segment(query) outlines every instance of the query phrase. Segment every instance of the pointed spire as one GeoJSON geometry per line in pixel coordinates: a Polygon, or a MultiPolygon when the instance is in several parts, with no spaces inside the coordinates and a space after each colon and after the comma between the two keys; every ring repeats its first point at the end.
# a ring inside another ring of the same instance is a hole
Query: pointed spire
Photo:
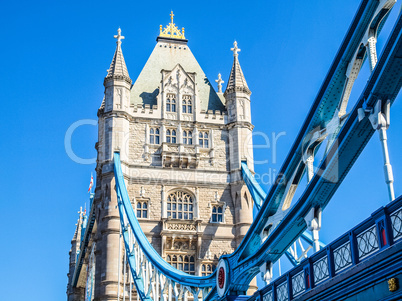
{"type": "Polygon", "coordinates": [[[108,68],[108,73],[105,79],[105,80],[110,79],[121,79],[125,80],[131,84],[132,81],[131,81],[126,65],[123,55],[121,47],[121,40],[125,38],[125,37],[121,35],[121,30],[119,27],[118,32],[118,34],[113,36],[118,40],[116,42],[117,46],[115,51],[114,56],[109,69],[108,68]]]}
{"type": "Polygon", "coordinates": [[[238,58],[238,54],[241,50],[237,47],[237,43],[235,40],[234,45],[234,47],[230,49],[233,51],[234,59],[233,65],[231,71],[225,93],[226,96],[229,93],[237,91],[239,92],[243,92],[249,95],[252,93],[249,89],[241,68],[240,65],[238,58]]]}

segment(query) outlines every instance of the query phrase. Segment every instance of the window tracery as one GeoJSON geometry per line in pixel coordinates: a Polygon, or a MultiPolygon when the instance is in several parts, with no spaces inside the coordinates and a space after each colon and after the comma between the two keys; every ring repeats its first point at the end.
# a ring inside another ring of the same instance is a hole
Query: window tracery
{"type": "Polygon", "coordinates": [[[174,94],[167,94],[166,105],[166,111],[169,112],[176,112],[176,95],[174,94]]]}
{"type": "Polygon", "coordinates": [[[202,148],[209,148],[209,133],[205,131],[200,131],[199,134],[199,146],[202,148]]]}
{"type": "Polygon", "coordinates": [[[176,143],[176,130],[172,129],[168,129],[166,132],[166,142],[169,143],[176,143]]]}
{"type": "Polygon", "coordinates": [[[166,261],[175,268],[191,275],[195,275],[195,259],[193,255],[186,255],[172,254],[168,254],[166,258],[166,261]]]}
{"type": "Polygon", "coordinates": [[[187,130],[183,131],[183,144],[187,144],[191,145],[192,143],[192,131],[185,131],[187,130]]]}
{"type": "Polygon", "coordinates": [[[192,220],[194,215],[194,202],[193,197],[189,194],[185,192],[181,191],[176,191],[168,195],[167,202],[167,216],[173,219],[177,219],[192,220]]]}
{"type": "Polygon", "coordinates": [[[160,142],[160,129],[158,128],[151,128],[150,131],[150,144],[159,144],[160,142]]]}
{"type": "Polygon", "coordinates": [[[137,218],[148,218],[148,202],[146,201],[138,201],[136,207],[136,214],[137,218]]]}
{"type": "Polygon", "coordinates": [[[210,275],[214,272],[215,268],[216,268],[214,264],[212,264],[204,263],[203,265],[202,263],[201,270],[201,276],[206,276],[210,275]]]}
{"type": "Polygon", "coordinates": [[[185,95],[183,96],[182,105],[182,112],[185,113],[191,114],[192,112],[192,103],[191,96],[189,95],[185,95]]]}

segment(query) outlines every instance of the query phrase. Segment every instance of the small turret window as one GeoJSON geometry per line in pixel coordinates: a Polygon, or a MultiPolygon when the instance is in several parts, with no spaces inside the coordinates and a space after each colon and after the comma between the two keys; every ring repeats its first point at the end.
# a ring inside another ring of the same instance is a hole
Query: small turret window
{"type": "Polygon", "coordinates": [[[199,135],[199,143],[200,147],[205,148],[209,148],[209,137],[208,132],[200,132],[199,135]]]}
{"type": "Polygon", "coordinates": [[[175,94],[169,94],[167,95],[166,106],[166,111],[169,112],[176,112],[176,98],[175,94]]]}
{"type": "Polygon", "coordinates": [[[192,105],[191,96],[187,95],[185,95],[183,96],[182,111],[183,113],[187,113],[191,114],[192,112],[192,105]]]}
{"type": "Polygon", "coordinates": [[[192,131],[183,131],[183,144],[187,144],[191,145],[192,143],[192,131]]]}
{"type": "Polygon", "coordinates": [[[166,142],[169,143],[176,143],[176,130],[172,129],[168,129],[166,132],[166,142]]]}
{"type": "Polygon", "coordinates": [[[150,131],[150,144],[159,144],[160,142],[160,129],[158,128],[151,128],[150,131]]]}

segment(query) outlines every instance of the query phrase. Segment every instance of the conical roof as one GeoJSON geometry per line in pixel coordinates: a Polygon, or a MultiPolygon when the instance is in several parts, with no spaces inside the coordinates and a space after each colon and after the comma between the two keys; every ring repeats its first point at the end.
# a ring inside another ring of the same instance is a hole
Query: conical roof
{"type": "Polygon", "coordinates": [[[131,83],[131,81],[127,68],[122,51],[121,46],[121,40],[124,39],[124,36],[121,36],[121,30],[119,27],[118,31],[118,35],[113,36],[117,39],[116,45],[117,43],[117,46],[107,75],[105,79],[105,80],[110,79],[123,79],[131,83]]]}
{"type": "Polygon", "coordinates": [[[225,93],[225,95],[229,93],[237,91],[239,92],[243,92],[250,95],[252,93],[249,89],[243,73],[238,59],[238,52],[240,52],[240,50],[237,46],[237,42],[235,40],[234,45],[234,47],[230,49],[233,51],[234,55],[234,60],[227,86],[225,93]]]}

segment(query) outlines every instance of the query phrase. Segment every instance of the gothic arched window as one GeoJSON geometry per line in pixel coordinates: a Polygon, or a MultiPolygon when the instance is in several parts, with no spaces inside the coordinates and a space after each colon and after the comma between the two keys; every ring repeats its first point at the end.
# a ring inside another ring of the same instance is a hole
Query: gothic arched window
{"type": "Polygon", "coordinates": [[[193,214],[194,201],[193,197],[189,194],[181,191],[177,191],[170,194],[167,199],[167,216],[176,219],[192,220],[194,215],[193,214]]]}
{"type": "Polygon", "coordinates": [[[183,144],[187,144],[191,145],[192,143],[192,131],[183,131],[183,144]]]}
{"type": "Polygon", "coordinates": [[[173,94],[169,94],[167,95],[166,104],[166,111],[169,112],[176,112],[176,96],[173,94]]]}
{"type": "Polygon", "coordinates": [[[158,128],[151,128],[150,131],[150,144],[159,144],[160,142],[160,129],[158,128]]]}
{"type": "Polygon", "coordinates": [[[207,276],[211,274],[212,274],[215,269],[215,265],[211,264],[202,264],[202,268],[201,269],[202,271],[201,276],[207,276]]]}
{"type": "Polygon", "coordinates": [[[167,262],[175,268],[182,271],[192,275],[196,274],[195,273],[195,260],[194,256],[190,255],[191,256],[183,255],[167,255],[166,260],[167,262]]]}
{"type": "Polygon", "coordinates": [[[168,129],[166,132],[166,142],[169,143],[176,143],[176,130],[172,129],[168,129]]]}
{"type": "Polygon", "coordinates": [[[186,100],[183,100],[182,108],[182,112],[185,113],[187,113],[187,104],[186,100]]]}
{"type": "Polygon", "coordinates": [[[200,147],[204,148],[208,148],[209,146],[209,137],[208,132],[201,132],[203,131],[199,132],[199,143],[200,147]]]}
{"type": "Polygon", "coordinates": [[[191,114],[192,112],[192,105],[191,96],[187,95],[184,95],[183,98],[182,107],[182,111],[183,113],[187,113],[191,114]]]}
{"type": "Polygon", "coordinates": [[[148,202],[146,201],[138,201],[137,204],[137,218],[148,218],[148,202]]]}
{"type": "Polygon", "coordinates": [[[211,222],[216,222],[218,223],[223,222],[223,207],[219,205],[214,205],[212,209],[212,215],[211,222]]]}

